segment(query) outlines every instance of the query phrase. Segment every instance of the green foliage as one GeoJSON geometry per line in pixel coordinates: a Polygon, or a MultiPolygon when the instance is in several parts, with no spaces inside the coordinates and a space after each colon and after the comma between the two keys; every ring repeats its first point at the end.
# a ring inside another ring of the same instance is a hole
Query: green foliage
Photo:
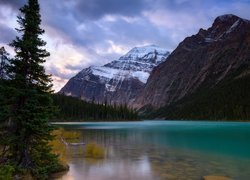
{"type": "Polygon", "coordinates": [[[45,32],[40,28],[41,18],[39,12],[39,7],[38,0],[29,0],[27,4],[20,9],[22,15],[18,16],[18,21],[20,28],[16,30],[22,34],[11,43],[16,53],[15,58],[11,59],[7,70],[9,78],[8,80],[0,80],[0,101],[1,105],[0,114],[0,133],[6,138],[0,141],[0,146],[3,151],[0,152],[0,165],[12,164],[16,167],[24,172],[31,172],[37,179],[47,179],[49,174],[55,171],[59,166],[56,156],[50,153],[51,148],[47,143],[52,139],[51,132],[54,128],[49,125],[48,121],[51,117],[55,108],[50,95],[51,89],[51,77],[45,73],[45,70],[42,64],[45,62],[45,58],[49,56],[49,54],[43,47],[47,44],[39,37],[45,32]]]}
{"type": "Polygon", "coordinates": [[[13,169],[15,168],[9,165],[5,165],[5,166],[0,167],[0,180],[12,180],[12,177],[15,169],[13,169]]]}
{"type": "Polygon", "coordinates": [[[1,47],[0,50],[0,79],[6,79],[7,77],[7,68],[9,60],[9,53],[7,53],[4,47],[1,47]]]}
{"type": "Polygon", "coordinates": [[[33,166],[31,170],[33,175],[38,179],[48,179],[49,175],[49,173],[54,172],[56,172],[60,167],[59,163],[58,165],[58,160],[57,155],[52,154],[51,151],[51,146],[50,148],[47,144],[47,142],[44,142],[39,144],[34,148],[32,150],[33,166]]]}
{"type": "Polygon", "coordinates": [[[202,88],[193,94],[184,98],[176,103],[166,107],[160,109],[151,114],[151,117],[164,117],[167,119],[181,119],[200,120],[204,119],[209,120],[238,120],[242,121],[246,120],[250,120],[250,75],[245,77],[239,78],[228,79],[222,82],[216,86],[212,88],[202,88]]]}
{"type": "Polygon", "coordinates": [[[54,119],[54,121],[103,121],[101,120],[108,121],[137,120],[138,118],[137,112],[134,110],[129,108],[125,105],[119,105],[121,106],[113,105],[101,104],[97,104],[86,102],[76,98],[72,97],[65,96],[60,94],[54,94],[52,97],[55,105],[59,107],[59,111],[54,119]]]}

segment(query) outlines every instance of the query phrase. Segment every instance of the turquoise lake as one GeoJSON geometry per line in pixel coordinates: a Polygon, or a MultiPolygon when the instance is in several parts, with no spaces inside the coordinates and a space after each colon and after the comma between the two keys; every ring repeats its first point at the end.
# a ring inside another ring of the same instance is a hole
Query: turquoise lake
{"type": "Polygon", "coordinates": [[[58,123],[57,126],[61,126],[68,131],[75,131],[80,133],[80,141],[87,143],[93,142],[105,148],[105,159],[94,159],[86,158],[79,152],[84,151],[85,146],[68,146],[67,151],[69,152],[68,159],[68,163],[71,169],[66,173],[54,179],[71,180],[159,180],[163,179],[192,180],[200,180],[203,176],[210,175],[216,175],[227,176],[233,179],[240,180],[250,180],[250,123],[240,122],[212,122],[190,121],[141,121],[139,122],[106,122],[72,123],[58,123]]]}

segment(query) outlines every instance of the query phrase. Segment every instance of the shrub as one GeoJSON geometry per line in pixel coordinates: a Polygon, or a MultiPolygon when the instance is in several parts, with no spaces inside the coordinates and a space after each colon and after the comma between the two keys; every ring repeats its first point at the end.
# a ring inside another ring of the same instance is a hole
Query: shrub
{"type": "Polygon", "coordinates": [[[12,178],[14,171],[15,170],[13,166],[7,165],[0,167],[0,179],[8,180],[12,180],[12,178]]]}
{"type": "Polygon", "coordinates": [[[105,154],[105,152],[104,148],[94,143],[89,143],[91,144],[87,144],[86,149],[86,154],[85,152],[86,157],[94,158],[98,159],[99,158],[104,158],[105,154]]]}

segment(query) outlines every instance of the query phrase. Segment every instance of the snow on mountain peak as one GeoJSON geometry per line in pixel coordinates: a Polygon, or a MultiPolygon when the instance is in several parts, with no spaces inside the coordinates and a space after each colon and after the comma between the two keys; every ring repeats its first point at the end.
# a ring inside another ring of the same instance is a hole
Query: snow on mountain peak
{"type": "Polygon", "coordinates": [[[86,88],[93,85],[89,84],[93,84],[105,87],[104,95],[106,93],[114,93],[120,91],[122,91],[127,88],[136,87],[135,90],[130,91],[137,91],[138,87],[142,87],[147,81],[153,68],[160,64],[161,62],[165,61],[170,53],[166,50],[157,46],[153,45],[148,46],[138,47],[133,48],[126,54],[118,59],[111,62],[103,66],[91,66],[88,68],[84,69],[73,78],[75,82],[82,82],[86,88]],[[130,83],[127,86],[126,83],[130,83]],[[130,87],[123,87],[128,86],[130,87]]]}
{"type": "Polygon", "coordinates": [[[237,21],[243,21],[247,23],[250,23],[250,21],[247,19],[242,18],[232,14],[227,14],[219,16],[215,19],[215,22],[219,22],[226,23],[224,22],[228,23],[227,22],[235,23],[237,21]]]}
{"type": "Polygon", "coordinates": [[[105,67],[109,67],[115,69],[133,71],[141,71],[150,73],[153,68],[162,62],[166,60],[166,58],[170,53],[166,50],[162,48],[158,47],[154,45],[149,45],[151,46],[136,47],[132,49],[126,54],[122,56],[117,60],[111,62],[103,66],[105,67]]]}
{"type": "Polygon", "coordinates": [[[152,69],[162,62],[166,60],[167,56],[171,53],[166,50],[155,45],[147,45],[149,46],[136,47],[132,49],[126,54],[118,59],[111,62],[103,66],[92,66],[86,69],[82,70],[81,75],[81,79],[86,79],[91,74],[97,76],[102,83],[104,83],[107,91],[114,91],[118,88],[118,84],[119,84],[126,79],[136,79],[140,81],[140,82],[144,84],[146,83],[152,69]]]}
{"type": "Polygon", "coordinates": [[[127,53],[146,53],[144,54],[156,51],[159,52],[165,52],[166,50],[162,48],[158,47],[160,46],[152,45],[147,45],[145,46],[135,47],[127,53]]]}
{"type": "Polygon", "coordinates": [[[245,24],[250,22],[250,21],[241,18],[235,15],[231,14],[225,14],[227,15],[218,16],[215,20],[212,27],[207,30],[207,32],[200,31],[200,35],[203,36],[204,40],[205,43],[209,43],[217,41],[221,41],[226,38],[229,38],[232,34],[233,36],[233,32],[240,30],[245,24]]]}
{"type": "Polygon", "coordinates": [[[156,59],[158,60],[156,61],[162,61],[161,57],[164,56],[169,53],[166,49],[161,48],[155,45],[145,45],[147,46],[135,47],[128,52],[128,53],[121,57],[120,58],[119,60],[132,60],[139,61],[143,60],[143,58],[147,59],[149,57],[145,57],[151,55],[157,55],[160,57],[156,59]]]}
{"type": "Polygon", "coordinates": [[[227,21],[228,19],[235,18],[240,18],[232,14],[226,14],[224,15],[218,16],[218,19],[222,21],[227,21]]]}
{"type": "MultiPolygon", "coordinates": [[[[149,46],[136,47],[132,48],[128,53],[123,56],[122,56],[117,60],[115,60],[103,66],[109,68],[116,69],[120,71],[129,71],[140,72],[138,71],[150,73],[152,69],[160,63],[164,61],[169,54],[170,53],[166,50],[155,45],[147,45],[149,46]]],[[[141,82],[146,83],[147,78],[145,78],[145,74],[143,78],[139,77],[138,78],[141,82]]],[[[137,73],[135,74],[139,74],[141,73],[137,73]]]]}

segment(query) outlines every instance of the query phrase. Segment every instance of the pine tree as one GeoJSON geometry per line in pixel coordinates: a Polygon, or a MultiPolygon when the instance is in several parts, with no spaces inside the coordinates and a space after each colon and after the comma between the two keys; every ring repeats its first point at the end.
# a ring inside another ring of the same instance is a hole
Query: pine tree
{"type": "Polygon", "coordinates": [[[7,72],[6,72],[9,59],[8,56],[9,56],[9,52],[8,54],[4,47],[1,47],[0,50],[0,80],[6,79],[7,78],[6,75],[7,77],[7,72]]]}
{"type": "Polygon", "coordinates": [[[51,149],[48,143],[52,138],[51,133],[53,129],[49,124],[48,121],[52,114],[54,109],[51,97],[50,96],[52,84],[51,83],[51,77],[45,73],[45,68],[41,65],[47,60],[45,60],[50,54],[43,48],[47,43],[39,37],[45,32],[40,27],[41,21],[40,10],[38,0],[27,0],[29,2],[20,9],[21,15],[19,16],[17,21],[21,27],[17,30],[21,35],[14,40],[11,44],[14,48],[16,55],[10,62],[9,72],[11,75],[10,83],[14,93],[12,103],[9,107],[6,120],[8,120],[9,143],[9,158],[12,164],[21,169],[30,171],[34,175],[39,178],[46,179],[49,173],[55,171],[58,167],[57,157],[50,153],[51,149]]]}

